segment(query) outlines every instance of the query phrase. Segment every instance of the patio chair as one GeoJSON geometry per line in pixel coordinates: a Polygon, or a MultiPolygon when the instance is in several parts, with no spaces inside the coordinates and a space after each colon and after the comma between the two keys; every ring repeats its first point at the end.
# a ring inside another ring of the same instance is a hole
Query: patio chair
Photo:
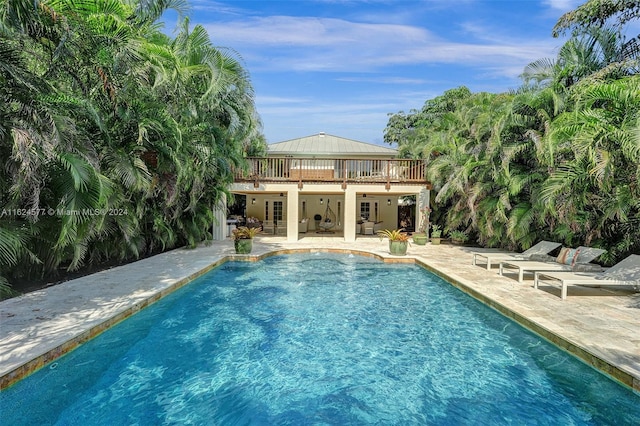
{"type": "Polygon", "coordinates": [[[607,251],[603,249],[581,246],[574,250],[575,255],[570,262],[565,263],[565,257],[561,258],[565,252],[561,249],[561,254],[553,261],[516,260],[507,260],[500,263],[499,275],[504,275],[505,270],[515,270],[518,274],[518,281],[522,284],[524,272],[533,274],[538,271],[571,271],[575,264],[587,264],[605,252],[607,251]]]}
{"type": "Polygon", "coordinates": [[[361,234],[364,235],[374,235],[374,222],[368,222],[368,221],[361,224],[361,234]]]}
{"type": "Polygon", "coordinates": [[[497,263],[509,260],[526,260],[535,254],[547,254],[562,245],[560,243],[545,241],[541,241],[521,253],[500,251],[482,252],[473,252],[473,258],[472,265],[477,265],[477,260],[484,258],[486,262],[486,269],[490,271],[492,263],[497,263]]]}
{"type": "Polygon", "coordinates": [[[315,231],[318,233],[334,233],[333,229],[336,225],[336,215],[330,207],[330,201],[331,200],[327,199],[327,204],[324,216],[318,224],[319,230],[315,231]]]}
{"type": "Polygon", "coordinates": [[[538,288],[541,283],[557,284],[561,284],[561,299],[565,300],[567,296],[568,285],[601,286],[633,286],[637,289],[640,289],[640,255],[633,254],[601,273],[573,272],[536,272],[534,276],[534,288],[538,288]]]}
{"type": "Polygon", "coordinates": [[[264,233],[275,234],[275,222],[271,220],[266,220],[262,222],[262,232],[264,233]]]}
{"type": "Polygon", "coordinates": [[[287,225],[286,221],[276,222],[275,233],[277,235],[287,235],[287,225]]]}

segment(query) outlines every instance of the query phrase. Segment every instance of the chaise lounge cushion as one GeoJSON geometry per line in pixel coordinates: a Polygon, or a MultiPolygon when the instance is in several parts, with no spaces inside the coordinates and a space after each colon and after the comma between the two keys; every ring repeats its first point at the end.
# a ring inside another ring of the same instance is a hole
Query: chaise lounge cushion
{"type": "Polygon", "coordinates": [[[528,260],[542,262],[552,262],[556,261],[557,257],[558,256],[553,256],[546,254],[532,254],[528,259],[528,260]]]}
{"type": "Polygon", "coordinates": [[[602,272],[606,270],[607,269],[600,265],[593,263],[588,263],[586,264],[575,264],[572,269],[573,272],[595,272],[593,273],[602,272]]]}
{"type": "Polygon", "coordinates": [[[555,262],[562,264],[574,266],[577,260],[580,253],[580,248],[574,249],[563,247],[557,257],[555,262]]]}

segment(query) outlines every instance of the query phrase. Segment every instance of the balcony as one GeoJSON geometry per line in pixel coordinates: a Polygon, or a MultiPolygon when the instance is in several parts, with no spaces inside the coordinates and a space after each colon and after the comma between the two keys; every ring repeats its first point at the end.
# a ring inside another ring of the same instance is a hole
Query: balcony
{"type": "Polygon", "coordinates": [[[425,169],[424,160],[392,159],[361,159],[339,158],[308,158],[268,157],[266,158],[247,158],[249,165],[248,170],[237,170],[235,174],[235,182],[252,182],[257,186],[261,182],[276,183],[297,182],[300,189],[306,183],[341,183],[344,189],[349,184],[375,183],[385,184],[387,189],[394,183],[406,185],[429,185],[424,175],[425,169]]]}

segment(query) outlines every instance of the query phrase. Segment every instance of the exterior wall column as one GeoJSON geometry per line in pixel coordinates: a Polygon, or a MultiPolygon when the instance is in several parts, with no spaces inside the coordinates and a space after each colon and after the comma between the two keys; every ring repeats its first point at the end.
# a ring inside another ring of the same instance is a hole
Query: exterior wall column
{"type": "Polygon", "coordinates": [[[355,242],[356,238],[356,222],[357,218],[356,209],[356,193],[354,184],[347,187],[345,192],[344,203],[344,240],[347,242],[355,242]]]}
{"type": "MultiPolygon", "coordinates": [[[[416,231],[422,227],[422,223],[423,219],[421,212],[422,208],[430,206],[430,191],[423,187],[417,197],[416,208],[416,231]]],[[[429,229],[425,227],[427,235],[429,234],[429,229]]],[[[430,224],[426,224],[427,226],[430,224]]]]}
{"type": "Polygon", "coordinates": [[[216,241],[224,240],[225,238],[229,236],[227,224],[227,218],[226,214],[227,206],[227,202],[226,195],[223,193],[221,198],[215,206],[213,206],[213,211],[214,219],[211,225],[212,239],[216,241]]]}
{"type": "Polygon", "coordinates": [[[287,202],[287,241],[289,242],[298,241],[299,237],[298,228],[299,214],[298,210],[299,200],[299,192],[296,188],[295,190],[290,190],[286,192],[287,196],[286,198],[287,202]]]}

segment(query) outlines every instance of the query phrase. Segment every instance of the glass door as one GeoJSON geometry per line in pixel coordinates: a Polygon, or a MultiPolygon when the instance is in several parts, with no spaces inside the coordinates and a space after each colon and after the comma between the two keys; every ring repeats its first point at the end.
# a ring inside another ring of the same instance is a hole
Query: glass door
{"type": "Polygon", "coordinates": [[[264,213],[265,221],[273,222],[275,229],[275,233],[278,233],[278,227],[280,232],[281,233],[286,233],[286,224],[285,205],[284,201],[280,200],[265,200],[265,211],[264,213]]]}

